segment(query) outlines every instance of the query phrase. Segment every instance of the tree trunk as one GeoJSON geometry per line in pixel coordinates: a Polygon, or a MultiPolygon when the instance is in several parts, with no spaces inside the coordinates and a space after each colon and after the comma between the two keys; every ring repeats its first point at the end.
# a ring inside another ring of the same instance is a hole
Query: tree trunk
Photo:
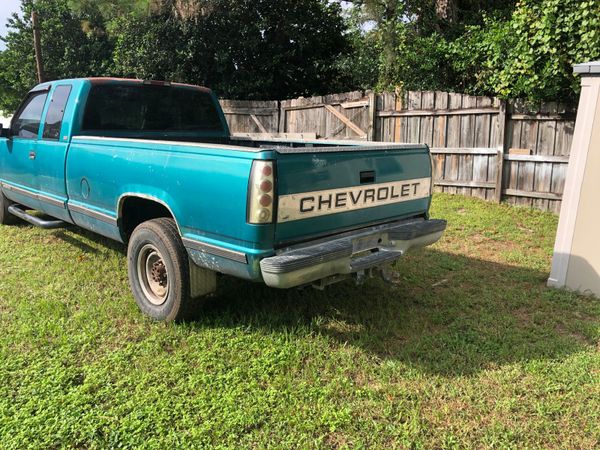
{"type": "Polygon", "coordinates": [[[33,31],[33,36],[35,53],[37,76],[39,84],[45,81],[42,57],[41,50],[41,42],[37,11],[32,11],[31,19],[32,23],[33,31]]]}
{"type": "Polygon", "coordinates": [[[456,5],[456,0],[436,0],[436,14],[438,19],[445,20],[452,23],[455,19],[456,5]]]}

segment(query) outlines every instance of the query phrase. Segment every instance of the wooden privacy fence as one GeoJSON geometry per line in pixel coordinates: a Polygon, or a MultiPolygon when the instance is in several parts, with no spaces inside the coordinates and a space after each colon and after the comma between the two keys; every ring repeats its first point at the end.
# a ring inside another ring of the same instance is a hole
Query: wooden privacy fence
{"type": "Polygon", "coordinates": [[[221,105],[231,131],[235,133],[278,133],[279,119],[279,101],[249,101],[221,100],[221,105]]]}
{"type": "Polygon", "coordinates": [[[430,146],[433,157],[435,190],[530,206],[555,212],[559,211],[575,120],[575,111],[559,103],[546,103],[534,109],[519,101],[505,102],[495,98],[440,92],[408,92],[401,94],[357,91],[333,95],[268,102],[222,100],[228,122],[233,133],[285,134],[289,136],[310,135],[325,139],[357,139],[409,143],[425,143],[430,146]]]}

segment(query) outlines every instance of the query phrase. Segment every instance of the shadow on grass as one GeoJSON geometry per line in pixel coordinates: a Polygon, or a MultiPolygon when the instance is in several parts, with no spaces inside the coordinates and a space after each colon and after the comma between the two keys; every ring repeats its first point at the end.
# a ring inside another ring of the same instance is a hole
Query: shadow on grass
{"type": "Polygon", "coordinates": [[[322,292],[311,289],[279,291],[229,278],[221,286],[215,298],[210,301],[194,326],[224,326],[247,327],[268,332],[317,333],[330,337],[336,342],[356,346],[382,360],[395,360],[418,366],[429,372],[447,376],[469,375],[496,366],[541,359],[558,359],[593,344],[598,317],[593,300],[545,288],[547,273],[428,249],[407,257],[396,264],[395,271],[398,277],[392,286],[376,278],[359,287],[351,281],[332,286],[322,292]]]}
{"type": "Polygon", "coordinates": [[[101,253],[101,250],[87,243],[86,240],[91,241],[101,246],[108,248],[121,254],[126,256],[126,246],[123,244],[101,236],[90,231],[74,226],[68,226],[68,232],[64,229],[56,230],[52,233],[55,237],[70,245],[75,246],[83,252],[95,255],[101,253]]]}
{"type": "MultiPolygon", "coordinates": [[[[298,337],[314,334],[328,337],[335,343],[356,346],[376,358],[403,362],[443,376],[471,375],[486,369],[513,363],[543,359],[559,359],[594,344],[600,317],[596,300],[546,288],[547,273],[526,268],[495,263],[429,248],[407,256],[395,264],[397,279],[391,285],[375,278],[358,287],[350,280],[319,291],[311,288],[284,290],[271,289],[262,284],[226,277],[221,277],[218,291],[207,303],[194,322],[189,325],[194,329],[217,327],[243,328],[264,333],[283,333],[298,337]]],[[[88,240],[126,255],[126,246],[74,227],[67,233],[56,231],[55,236],[89,253],[96,254],[100,251],[84,241],[88,240]]]]}

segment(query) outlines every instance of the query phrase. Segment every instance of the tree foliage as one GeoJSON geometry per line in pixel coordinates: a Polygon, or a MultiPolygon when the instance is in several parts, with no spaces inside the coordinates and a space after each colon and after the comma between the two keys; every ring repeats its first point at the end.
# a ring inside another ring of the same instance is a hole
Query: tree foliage
{"type": "MultiPolygon", "coordinates": [[[[35,6],[40,16],[43,58],[48,79],[84,76],[102,76],[106,75],[171,80],[210,86],[221,95],[233,98],[257,98],[270,99],[319,94],[352,88],[350,77],[344,74],[337,60],[352,50],[339,4],[321,0],[158,0],[35,0],[35,6]]],[[[33,0],[23,0],[22,16],[14,15],[8,24],[10,31],[5,39],[7,49],[0,53],[0,109],[12,110],[29,88],[36,84],[34,56],[30,18],[33,0]]]]}
{"type": "Polygon", "coordinates": [[[116,21],[113,27],[116,31],[115,69],[119,74],[144,78],[156,77],[209,85],[221,95],[235,98],[255,98],[272,99],[326,92],[346,88],[343,75],[335,63],[336,59],[351,51],[338,5],[322,0],[281,0],[277,2],[265,0],[212,0],[196,10],[195,14],[180,18],[167,9],[158,14],[142,17],[123,16],[116,21]]]}
{"type": "Polygon", "coordinates": [[[579,80],[572,73],[572,64],[600,58],[600,0],[528,0],[510,1],[460,0],[364,0],[355,2],[363,13],[363,24],[372,19],[377,26],[364,36],[376,41],[381,50],[371,63],[378,66],[378,83],[380,90],[394,88],[443,90],[535,100],[554,100],[573,101],[577,95],[579,80]]]}
{"type": "Polygon", "coordinates": [[[98,10],[106,20],[125,14],[141,15],[148,14],[158,9],[161,3],[156,0],[68,0],[68,4],[71,9],[77,12],[84,13],[92,9],[98,10]]]}
{"type": "MultiPolygon", "coordinates": [[[[54,79],[87,76],[91,74],[102,75],[110,72],[110,56],[113,49],[105,32],[102,17],[97,9],[92,7],[83,12],[75,12],[69,8],[66,0],[37,0],[34,5],[40,16],[40,26],[42,37],[42,50],[46,79],[54,79]]],[[[0,53],[0,110],[10,111],[14,110],[26,92],[37,83],[32,35],[31,14],[33,2],[23,1],[22,16],[15,14],[8,20],[9,33],[4,39],[7,48],[0,53]]]]}
{"type": "Polygon", "coordinates": [[[443,90],[537,100],[572,100],[577,96],[579,80],[572,73],[572,64],[600,58],[600,0],[353,0],[354,8],[342,10],[338,2],[322,0],[22,0],[22,13],[9,19],[5,51],[0,52],[0,109],[12,110],[28,89],[36,83],[30,15],[34,2],[40,16],[43,58],[48,79],[108,75],[171,80],[208,85],[221,95],[232,98],[277,99],[321,94],[357,88],[443,90]]]}
{"type": "Polygon", "coordinates": [[[464,84],[464,77],[453,69],[453,57],[452,42],[461,40],[467,28],[481,24],[486,14],[504,18],[510,15],[515,0],[355,0],[354,4],[362,13],[362,27],[367,23],[374,23],[374,28],[365,34],[365,39],[377,41],[380,50],[374,62],[379,68],[378,89],[393,89],[400,87],[416,90],[421,89],[441,89],[450,90],[469,89],[464,84]]]}
{"type": "Polygon", "coordinates": [[[471,36],[461,55],[463,62],[469,56],[463,53],[470,48],[470,55],[477,55],[479,73],[474,87],[478,90],[495,93],[503,97],[521,97],[536,100],[573,100],[579,88],[579,77],[574,76],[572,66],[577,63],[600,59],[600,0],[521,0],[509,21],[501,22],[489,20],[484,27],[473,28],[471,36]]]}

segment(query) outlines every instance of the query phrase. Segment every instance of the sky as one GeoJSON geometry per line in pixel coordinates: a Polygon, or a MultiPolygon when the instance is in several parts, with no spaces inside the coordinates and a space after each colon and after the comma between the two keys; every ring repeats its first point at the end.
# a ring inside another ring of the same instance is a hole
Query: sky
{"type": "MultiPolygon", "coordinates": [[[[20,11],[20,0],[0,0],[0,36],[5,36],[7,31],[5,26],[7,20],[13,12],[17,12],[20,11]]],[[[4,42],[0,41],[0,50],[3,50],[5,47],[4,42]]]]}

